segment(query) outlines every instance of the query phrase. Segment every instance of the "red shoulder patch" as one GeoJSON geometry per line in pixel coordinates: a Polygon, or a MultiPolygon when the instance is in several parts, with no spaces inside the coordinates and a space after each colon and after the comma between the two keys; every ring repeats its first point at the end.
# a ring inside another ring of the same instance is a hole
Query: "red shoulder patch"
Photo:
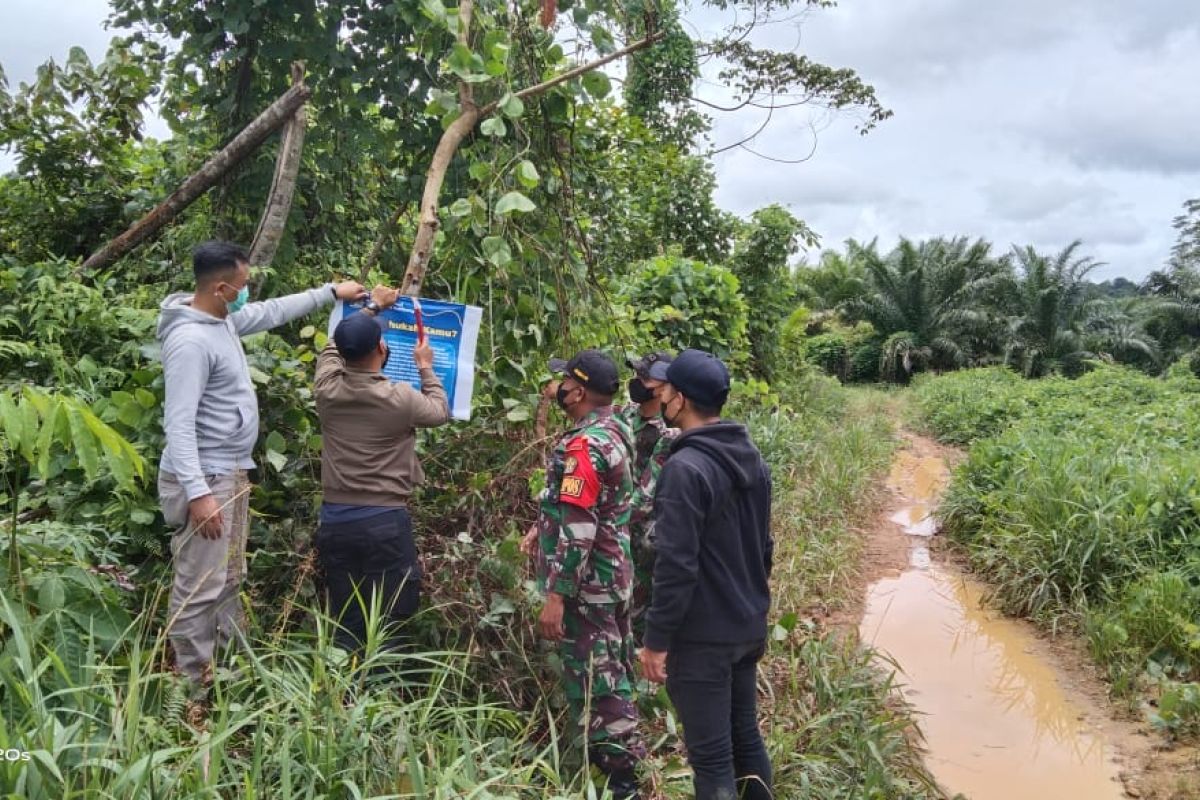
{"type": "Polygon", "coordinates": [[[591,508],[595,506],[600,494],[600,480],[590,459],[588,438],[584,435],[579,435],[566,444],[563,476],[559,491],[560,502],[571,504],[583,508],[591,508]]]}

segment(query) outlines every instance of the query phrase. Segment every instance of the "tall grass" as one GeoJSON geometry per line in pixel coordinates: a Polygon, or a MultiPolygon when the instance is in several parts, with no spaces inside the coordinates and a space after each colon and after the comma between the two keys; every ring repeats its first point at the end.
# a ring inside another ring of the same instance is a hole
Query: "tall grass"
{"type": "MultiPolygon", "coordinates": [[[[433,576],[456,564],[470,578],[432,592],[440,604],[424,612],[415,627],[418,644],[404,656],[379,652],[376,631],[361,663],[331,645],[330,621],[301,602],[302,571],[284,596],[254,596],[255,607],[290,607],[253,616],[248,639],[222,663],[205,714],[190,698],[188,684],[168,671],[159,604],[164,586],[152,584],[140,595],[121,594],[108,577],[88,571],[100,547],[83,532],[55,528],[53,538],[29,525],[21,533],[29,595],[0,597],[0,747],[27,751],[29,761],[0,761],[0,791],[21,798],[392,798],[509,800],[602,799],[569,739],[550,659],[529,633],[536,608],[508,536],[458,538],[442,545],[433,576]]],[[[911,717],[870,655],[806,622],[808,611],[845,602],[860,539],[852,529],[871,481],[887,463],[893,444],[883,410],[871,401],[856,401],[836,384],[818,380],[802,386],[804,402],[790,409],[759,403],[739,410],[775,470],[777,554],[772,644],[761,675],[764,729],[777,774],[777,797],[831,800],[871,797],[905,800],[938,796],[921,763],[911,717]]],[[[648,800],[690,797],[690,779],[666,694],[644,685],[641,701],[654,751],[644,769],[648,800]]]]}
{"type": "Polygon", "coordinates": [[[869,521],[871,487],[890,462],[895,442],[890,421],[894,414],[894,401],[881,393],[843,389],[831,379],[809,379],[801,402],[793,408],[751,411],[742,416],[771,467],[774,481],[773,523],[776,546],[773,591],[773,641],[762,670],[771,691],[765,709],[769,747],[776,772],[777,797],[849,800],[866,797],[911,800],[941,796],[923,765],[913,718],[874,653],[823,627],[817,620],[828,611],[843,608],[857,586],[855,579],[864,538],[858,526],[869,521]]]}
{"type": "Polygon", "coordinates": [[[247,646],[218,675],[207,718],[197,718],[183,680],[157,667],[163,663],[161,638],[144,649],[141,632],[131,628],[110,654],[89,647],[78,666],[84,680],[71,679],[72,668],[23,622],[19,610],[6,598],[0,600],[0,619],[8,640],[0,681],[4,708],[3,744],[30,752],[30,762],[3,764],[0,781],[5,790],[23,798],[168,797],[351,797],[478,798],[572,796],[581,789],[560,766],[554,741],[539,745],[539,716],[521,714],[489,701],[468,677],[467,657],[455,653],[387,654],[370,645],[364,662],[351,665],[330,642],[328,622],[319,616],[316,634],[292,634],[269,647],[247,646]]]}
{"type": "MultiPolygon", "coordinates": [[[[1200,381],[1178,370],[1161,380],[1120,368],[1101,368],[1075,381],[1058,378],[1028,382],[995,370],[967,371],[922,382],[914,392],[916,403],[930,429],[948,441],[973,441],[967,459],[956,473],[941,510],[949,534],[964,545],[974,567],[992,580],[999,604],[1010,613],[1028,616],[1050,626],[1068,625],[1085,633],[1097,660],[1106,667],[1117,693],[1129,695],[1139,687],[1170,697],[1190,695],[1188,685],[1200,679],[1200,441],[1200,381]]],[[[1200,707],[1176,703],[1177,710],[1154,718],[1173,732],[1200,732],[1200,707]]]]}

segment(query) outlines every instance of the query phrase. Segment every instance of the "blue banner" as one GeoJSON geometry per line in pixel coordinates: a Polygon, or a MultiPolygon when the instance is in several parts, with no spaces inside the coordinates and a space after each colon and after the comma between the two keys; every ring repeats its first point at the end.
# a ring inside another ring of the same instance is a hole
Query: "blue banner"
{"type": "MultiPolygon", "coordinates": [[[[475,354],[482,313],[482,308],[429,299],[419,299],[425,335],[434,353],[434,370],[446,390],[454,419],[467,421],[470,417],[474,378],[475,354]]],[[[393,306],[380,312],[377,317],[385,323],[384,340],[391,352],[383,374],[392,381],[405,382],[419,392],[421,387],[419,373],[413,361],[412,352],[417,343],[417,328],[415,310],[411,298],[402,295],[393,306]]],[[[338,323],[346,316],[360,311],[365,302],[348,303],[340,301],[335,305],[328,328],[330,339],[338,323]]]]}

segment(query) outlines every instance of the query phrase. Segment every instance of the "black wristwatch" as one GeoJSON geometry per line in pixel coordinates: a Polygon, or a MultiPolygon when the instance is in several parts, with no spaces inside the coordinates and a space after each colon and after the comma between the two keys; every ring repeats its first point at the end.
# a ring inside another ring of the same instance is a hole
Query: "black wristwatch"
{"type": "Polygon", "coordinates": [[[336,285],[330,283],[329,287],[335,302],[339,299],[337,293],[336,285]]]}
{"type": "Polygon", "coordinates": [[[381,306],[372,299],[369,299],[366,303],[364,307],[365,310],[370,311],[374,314],[378,314],[381,310],[381,306]]]}

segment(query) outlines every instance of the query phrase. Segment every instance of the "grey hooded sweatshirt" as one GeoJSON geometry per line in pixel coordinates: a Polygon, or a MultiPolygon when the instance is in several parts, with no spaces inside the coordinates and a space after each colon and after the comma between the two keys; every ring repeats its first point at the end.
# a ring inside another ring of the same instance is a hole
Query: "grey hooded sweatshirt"
{"type": "Polygon", "coordinates": [[[174,474],[186,492],[189,501],[211,493],[204,476],[253,468],[252,452],[258,436],[259,419],[257,400],[240,338],[284,324],[333,302],[332,283],[302,293],[248,304],[223,320],[191,307],[192,293],[171,294],[162,302],[156,337],[161,342],[165,384],[164,429],[167,443],[160,462],[160,470],[174,474]]]}

